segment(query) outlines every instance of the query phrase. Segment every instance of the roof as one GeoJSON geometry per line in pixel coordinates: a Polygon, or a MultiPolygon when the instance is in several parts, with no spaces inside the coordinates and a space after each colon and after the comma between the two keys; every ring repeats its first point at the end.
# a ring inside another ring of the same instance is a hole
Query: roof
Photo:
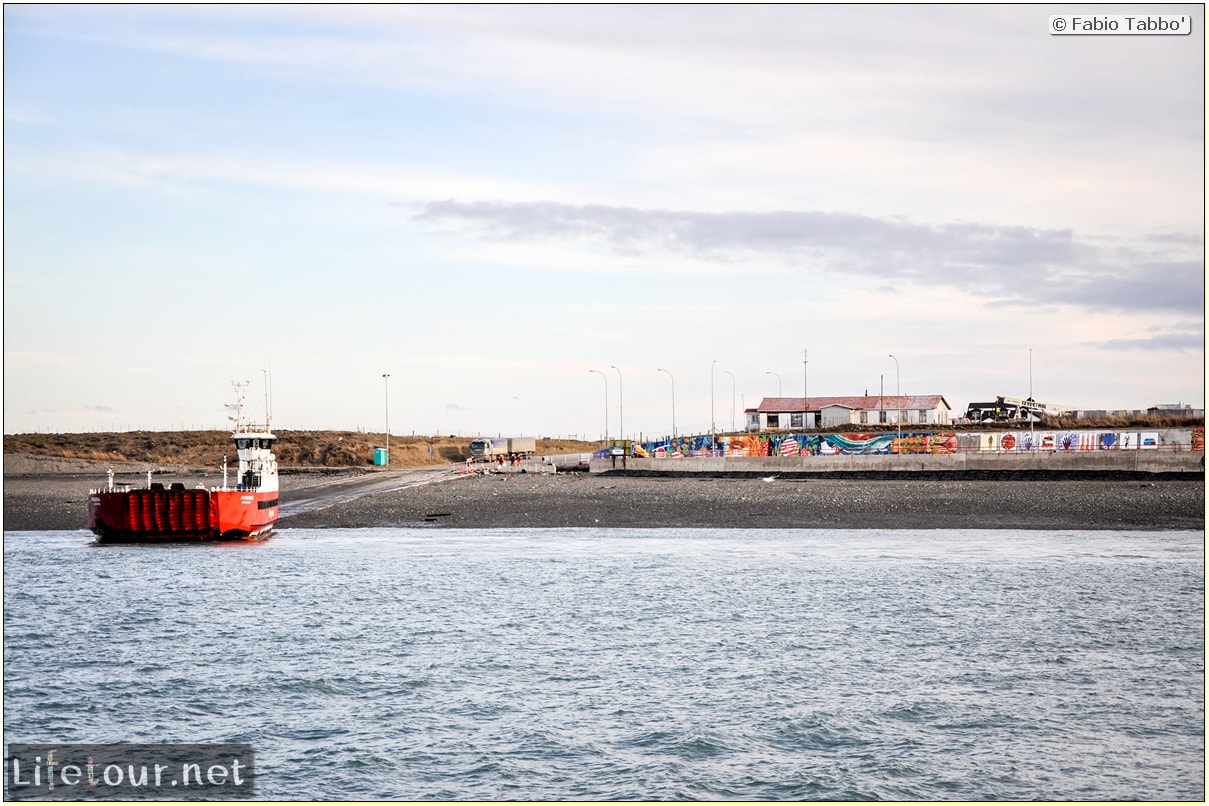
{"type": "Polygon", "coordinates": [[[814,411],[833,406],[841,406],[856,410],[877,410],[881,409],[898,410],[928,409],[933,410],[941,407],[952,410],[942,395],[866,395],[860,396],[817,397],[810,398],[796,397],[782,397],[764,398],[755,410],[761,413],[782,413],[814,411]]]}

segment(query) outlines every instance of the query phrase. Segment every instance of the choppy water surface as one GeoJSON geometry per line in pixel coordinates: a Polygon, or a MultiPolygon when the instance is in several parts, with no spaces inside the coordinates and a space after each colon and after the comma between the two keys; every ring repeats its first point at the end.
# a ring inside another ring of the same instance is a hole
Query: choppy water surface
{"type": "Polygon", "coordinates": [[[257,795],[267,799],[1204,799],[1204,539],[1201,533],[938,531],[477,530],[287,530],[263,546],[91,547],[87,533],[11,533],[5,536],[5,742],[248,742],[257,749],[257,795]]]}

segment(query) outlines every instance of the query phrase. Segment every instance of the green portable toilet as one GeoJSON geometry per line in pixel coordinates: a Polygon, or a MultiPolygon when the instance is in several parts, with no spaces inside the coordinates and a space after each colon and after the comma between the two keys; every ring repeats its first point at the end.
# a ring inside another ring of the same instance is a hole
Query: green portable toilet
{"type": "Polygon", "coordinates": [[[385,466],[388,462],[388,451],[384,448],[374,448],[374,465],[379,466],[385,466]]]}

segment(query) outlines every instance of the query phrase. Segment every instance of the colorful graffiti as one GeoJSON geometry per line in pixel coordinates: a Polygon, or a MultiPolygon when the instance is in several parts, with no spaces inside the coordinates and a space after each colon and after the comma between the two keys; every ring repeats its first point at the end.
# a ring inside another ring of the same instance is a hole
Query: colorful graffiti
{"type": "MultiPolygon", "coordinates": [[[[953,454],[959,450],[955,433],[912,433],[902,434],[844,434],[805,435],[797,434],[719,436],[714,441],[708,436],[682,438],[634,444],[633,455],[638,457],[671,458],[690,456],[780,456],[784,457],[803,456],[905,454],[953,454]]],[[[607,451],[601,451],[597,456],[608,456],[607,451]]]]}
{"type": "MultiPolygon", "coordinates": [[[[891,433],[803,434],[753,434],[711,437],[707,435],[633,444],[632,453],[635,457],[674,458],[700,456],[729,456],[776,457],[847,455],[891,455],[954,454],[964,450],[1003,452],[1052,451],[1157,450],[1163,447],[1197,451],[1205,451],[1205,428],[1193,428],[1189,442],[1188,431],[1174,442],[1170,434],[1164,440],[1157,431],[1121,432],[1090,431],[1050,432],[1022,431],[956,434],[952,432],[895,434],[891,433]]],[[[597,456],[608,456],[608,451],[600,451],[597,456]]]]}
{"type": "Polygon", "coordinates": [[[934,433],[905,436],[893,443],[892,453],[911,454],[954,454],[958,452],[958,443],[955,433],[934,433]]]}
{"type": "Polygon", "coordinates": [[[1054,451],[1057,440],[1055,433],[1045,433],[1023,432],[1018,435],[1016,443],[1016,450],[1021,451],[1031,451],[1035,450],[1054,451]]]}
{"type": "MultiPolygon", "coordinates": [[[[1159,432],[1107,432],[1089,431],[1085,432],[1042,433],[1018,432],[979,435],[978,447],[985,451],[1092,451],[1115,450],[1157,450],[1160,446],[1159,432]]],[[[1191,450],[1198,450],[1194,434],[1191,450]]]]}

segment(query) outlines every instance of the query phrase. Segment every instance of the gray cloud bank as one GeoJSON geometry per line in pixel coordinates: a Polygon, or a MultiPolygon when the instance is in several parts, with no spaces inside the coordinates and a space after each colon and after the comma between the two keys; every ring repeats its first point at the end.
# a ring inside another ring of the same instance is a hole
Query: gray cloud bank
{"type": "Polygon", "coordinates": [[[853,273],[889,282],[946,283],[967,293],[1011,303],[1073,305],[1095,310],[1151,311],[1203,317],[1204,299],[1203,237],[1194,233],[1167,233],[1108,244],[1081,237],[1071,230],[965,223],[932,225],[843,213],[796,211],[715,213],[542,202],[465,202],[450,200],[425,203],[415,218],[423,224],[469,228],[481,237],[513,241],[559,240],[586,243],[596,249],[622,254],[673,252],[708,261],[728,261],[752,257],[806,267],[826,266],[827,274],[853,273]]]}

